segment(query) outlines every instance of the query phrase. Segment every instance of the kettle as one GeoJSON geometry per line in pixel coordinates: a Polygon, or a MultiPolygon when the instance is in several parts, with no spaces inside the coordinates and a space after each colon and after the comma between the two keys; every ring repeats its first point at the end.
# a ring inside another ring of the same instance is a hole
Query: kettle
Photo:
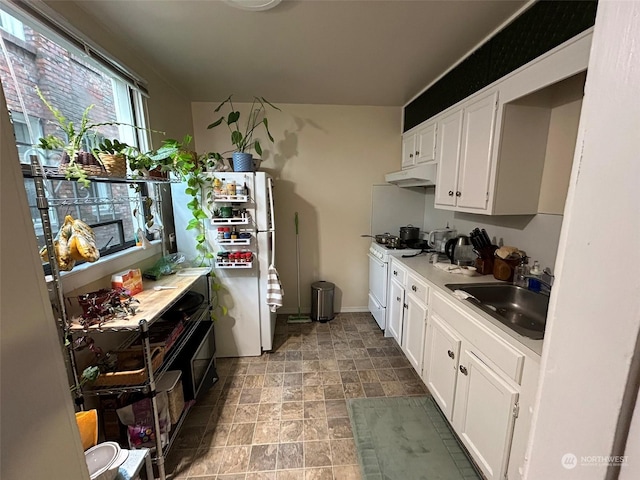
{"type": "Polygon", "coordinates": [[[461,265],[472,265],[475,261],[476,256],[473,251],[473,247],[468,236],[464,235],[461,235],[455,238],[448,240],[445,245],[445,253],[451,262],[452,264],[461,265]]]}

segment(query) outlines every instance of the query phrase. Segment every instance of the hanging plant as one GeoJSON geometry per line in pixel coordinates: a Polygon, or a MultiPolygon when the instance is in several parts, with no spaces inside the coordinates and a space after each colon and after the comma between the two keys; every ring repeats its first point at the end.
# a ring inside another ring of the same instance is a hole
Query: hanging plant
{"type": "MultiPolygon", "coordinates": [[[[213,154],[198,155],[187,148],[193,139],[190,135],[186,135],[181,142],[172,138],[164,140],[158,150],[149,154],[149,158],[163,171],[172,173],[186,184],[185,192],[190,198],[186,205],[191,213],[191,218],[187,225],[186,229],[192,231],[196,243],[195,248],[197,255],[193,262],[194,266],[200,267],[204,266],[211,267],[214,263],[215,256],[208,238],[208,229],[206,223],[209,217],[204,207],[212,198],[213,192],[211,186],[213,180],[206,172],[206,168],[213,154]]],[[[211,294],[212,310],[211,317],[215,320],[219,311],[222,315],[227,315],[227,307],[220,304],[219,292],[224,288],[212,271],[211,294]]]]}

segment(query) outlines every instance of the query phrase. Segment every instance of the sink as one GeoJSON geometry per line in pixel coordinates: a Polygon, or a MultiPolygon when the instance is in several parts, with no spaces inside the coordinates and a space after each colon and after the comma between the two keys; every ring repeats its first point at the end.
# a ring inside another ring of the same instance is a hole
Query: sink
{"type": "Polygon", "coordinates": [[[542,339],[544,334],[549,297],[512,284],[496,283],[486,283],[468,284],[461,283],[444,285],[451,290],[461,290],[473,296],[467,300],[516,332],[531,339],[542,339]]]}

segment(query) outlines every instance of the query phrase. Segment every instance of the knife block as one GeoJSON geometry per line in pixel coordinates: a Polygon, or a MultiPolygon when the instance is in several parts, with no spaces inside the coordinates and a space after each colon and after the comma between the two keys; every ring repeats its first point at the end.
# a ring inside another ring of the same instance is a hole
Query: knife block
{"type": "Polygon", "coordinates": [[[483,275],[492,274],[493,272],[494,264],[493,257],[478,257],[475,261],[476,270],[479,274],[483,275]]]}

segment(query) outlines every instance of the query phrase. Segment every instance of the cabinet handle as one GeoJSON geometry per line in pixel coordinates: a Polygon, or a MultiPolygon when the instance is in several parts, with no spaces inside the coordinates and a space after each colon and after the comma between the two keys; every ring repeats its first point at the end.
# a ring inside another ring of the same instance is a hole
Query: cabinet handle
{"type": "Polygon", "coordinates": [[[402,298],[398,297],[395,299],[399,302],[402,300],[400,299],[402,298]]]}
{"type": "Polygon", "coordinates": [[[417,151],[415,153],[416,156],[419,156],[419,153],[421,152],[417,151]]]}
{"type": "Polygon", "coordinates": [[[453,352],[450,350],[448,350],[447,353],[450,358],[453,359],[455,358],[454,352],[453,352]]]}
{"type": "Polygon", "coordinates": [[[409,157],[412,158],[414,158],[412,157],[414,156],[412,152],[410,155],[409,153],[409,157]]]}
{"type": "Polygon", "coordinates": [[[406,309],[408,309],[408,304],[404,303],[406,304],[403,304],[403,308],[406,309]]]}
{"type": "Polygon", "coordinates": [[[461,192],[460,191],[456,191],[456,197],[460,197],[461,196],[461,192]]]}
{"type": "Polygon", "coordinates": [[[466,376],[467,374],[468,376],[468,372],[467,368],[462,365],[460,365],[459,368],[460,372],[466,376]]]}
{"type": "Polygon", "coordinates": [[[449,196],[453,196],[454,194],[454,193],[451,189],[448,193],[449,196]]]}
{"type": "Polygon", "coordinates": [[[396,276],[397,276],[397,271],[393,271],[393,275],[396,276]]]}
{"type": "Polygon", "coordinates": [[[411,289],[413,290],[411,291],[417,292],[417,287],[414,285],[412,285],[411,289]]]}

